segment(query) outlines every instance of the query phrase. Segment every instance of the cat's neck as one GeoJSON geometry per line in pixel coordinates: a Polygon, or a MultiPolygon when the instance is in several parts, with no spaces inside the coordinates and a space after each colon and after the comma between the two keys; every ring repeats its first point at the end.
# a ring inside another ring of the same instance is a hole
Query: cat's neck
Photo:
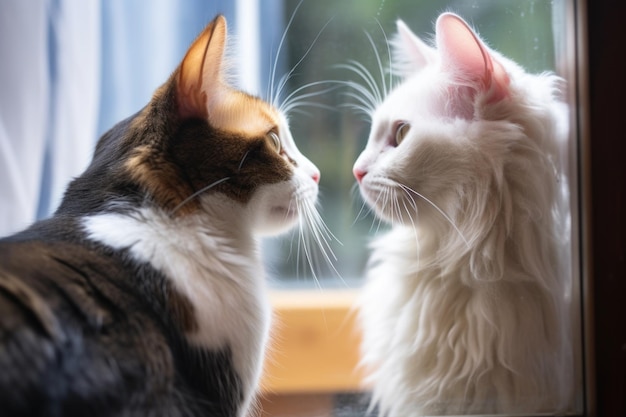
{"type": "Polygon", "coordinates": [[[188,251],[195,250],[204,250],[206,245],[213,246],[217,242],[225,247],[229,247],[245,256],[255,255],[256,247],[256,241],[249,230],[250,229],[237,215],[237,209],[231,208],[231,216],[220,214],[229,210],[223,209],[220,213],[189,215],[177,217],[157,208],[140,208],[128,212],[122,211],[115,211],[85,216],[82,221],[83,226],[89,238],[115,249],[135,248],[143,253],[146,249],[139,249],[137,245],[158,246],[169,246],[174,250],[188,251]],[[240,221],[233,221],[238,217],[240,221]]]}
{"type": "Polygon", "coordinates": [[[218,213],[185,216],[177,218],[157,209],[142,209],[129,213],[107,213],[84,217],[83,225],[89,239],[118,250],[124,250],[134,262],[145,264],[160,272],[188,304],[195,324],[185,331],[186,340],[191,346],[209,350],[230,349],[233,365],[248,395],[244,400],[249,403],[254,385],[260,374],[263,353],[270,322],[270,308],[266,298],[266,282],[256,240],[238,209],[232,206],[231,218],[218,213]]]}
{"type": "Polygon", "coordinates": [[[470,285],[478,281],[491,282],[502,280],[524,280],[531,276],[538,281],[541,275],[548,281],[545,285],[552,286],[557,279],[561,266],[558,237],[559,225],[549,214],[539,219],[531,219],[513,215],[514,219],[510,219],[501,211],[490,226],[484,228],[483,232],[472,236],[462,224],[456,227],[449,223],[430,224],[420,227],[394,226],[391,235],[380,244],[379,248],[384,245],[402,252],[402,256],[415,260],[413,269],[436,276],[454,276],[470,285]]]}

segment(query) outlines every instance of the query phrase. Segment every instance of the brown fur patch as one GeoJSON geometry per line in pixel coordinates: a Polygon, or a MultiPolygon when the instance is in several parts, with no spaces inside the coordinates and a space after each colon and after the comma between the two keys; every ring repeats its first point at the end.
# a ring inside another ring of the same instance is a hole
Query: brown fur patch
{"type": "Polygon", "coordinates": [[[201,119],[181,120],[164,110],[172,108],[168,102],[172,96],[166,88],[158,90],[150,104],[130,124],[125,140],[132,149],[123,166],[132,180],[148,193],[151,199],[168,213],[176,208],[176,215],[186,215],[196,212],[200,207],[198,199],[193,199],[178,207],[186,199],[197,191],[227,177],[226,181],[207,192],[221,192],[242,203],[246,203],[259,185],[280,182],[290,178],[293,166],[273,149],[266,132],[276,128],[271,122],[275,116],[269,107],[258,99],[243,95],[238,104],[247,107],[247,119],[243,111],[237,110],[238,123],[245,127],[237,131],[217,128],[201,119]]]}
{"type": "Polygon", "coordinates": [[[194,190],[198,190],[224,178],[229,178],[214,189],[223,193],[233,199],[242,203],[246,203],[258,186],[288,180],[292,174],[292,167],[271,146],[265,135],[251,137],[214,128],[201,121],[186,123],[181,129],[176,145],[171,149],[172,155],[179,165],[184,168],[185,174],[194,190]]]}
{"type": "MultiPolygon", "coordinates": [[[[192,194],[191,188],[180,179],[180,173],[175,165],[168,162],[164,154],[157,149],[146,145],[135,148],[125,165],[132,179],[143,187],[150,194],[160,207],[169,212],[173,210],[188,196],[192,194]]],[[[196,210],[199,206],[197,200],[190,202],[178,210],[178,214],[182,215],[189,214],[196,210]]]]}
{"type": "Polygon", "coordinates": [[[156,91],[150,103],[131,122],[123,142],[130,148],[124,167],[132,180],[148,193],[150,198],[167,212],[176,211],[175,215],[189,215],[201,208],[197,198],[186,201],[188,197],[218,181],[225,181],[205,193],[221,192],[238,202],[247,203],[258,186],[287,180],[291,177],[293,165],[274,150],[267,136],[268,132],[276,130],[279,123],[278,111],[262,100],[223,84],[221,77],[221,63],[225,38],[225,23],[216,18],[193,44],[179,67],[165,84],[156,91]]]}
{"type": "Polygon", "coordinates": [[[224,92],[219,100],[219,106],[213,106],[208,118],[211,125],[219,129],[247,136],[261,136],[276,128],[279,119],[277,111],[263,101],[256,97],[234,90],[229,90],[224,92]]]}

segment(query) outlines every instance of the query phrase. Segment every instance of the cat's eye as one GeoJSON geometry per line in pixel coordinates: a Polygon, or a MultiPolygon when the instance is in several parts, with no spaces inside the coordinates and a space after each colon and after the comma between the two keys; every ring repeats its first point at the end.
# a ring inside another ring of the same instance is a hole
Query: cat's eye
{"type": "Polygon", "coordinates": [[[403,141],[407,134],[410,128],[410,124],[405,122],[401,122],[396,125],[395,134],[395,141],[398,146],[402,141],[403,141]]]}
{"type": "Polygon", "coordinates": [[[280,139],[277,133],[273,132],[269,132],[267,135],[272,146],[277,153],[280,153],[282,148],[280,139]]]}

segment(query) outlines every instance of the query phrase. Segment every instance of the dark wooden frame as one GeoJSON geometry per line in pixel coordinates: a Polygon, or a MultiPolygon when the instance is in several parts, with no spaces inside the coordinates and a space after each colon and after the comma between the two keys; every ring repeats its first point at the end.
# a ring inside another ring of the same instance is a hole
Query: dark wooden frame
{"type": "Polygon", "coordinates": [[[626,416],[626,180],[626,20],[626,3],[622,0],[587,0],[588,73],[589,89],[589,132],[590,184],[590,234],[587,242],[590,246],[591,260],[591,287],[590,296],[593,328],[590,333],[593,348],[589,358],[594,371],[588,387],[591,391],[596,415],[611,417],[626,416]]]}

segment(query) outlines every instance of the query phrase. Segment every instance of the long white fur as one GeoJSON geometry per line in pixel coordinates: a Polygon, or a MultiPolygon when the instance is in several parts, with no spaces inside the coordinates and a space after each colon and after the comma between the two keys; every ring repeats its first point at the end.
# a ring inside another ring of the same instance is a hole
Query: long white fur
{"type": "MultiPolygon", "coordinates": [[[[510,76],[509,98],[492,104],[478,94],[470,117],[456,117],[446,95],[452,76],[441,69],[434,49],[421,42],[396,52],[427,48],[421,67],[406,76],[374,112],[368,145],[355,164],[355,169],[368,172],[361,182],[362,195],[380,217],[394,223],[391,232],[375,240],[360,303],[360,320],[363,330],[362,359],[374,389],[374,400],[387,417],[404,417],[439,414],[560,412],[569,408],[572,394],[573,368],[568,302],[569,291],[568,210],[562,203],[565,177],[559,164],[559,152],[564,143],[565,107],[556,97],[560,80],[551,74],[529,75],[507,58],[490,51],[510,76]],[[396,120],[410,121],[412,127],[400,147],[390,144],[389,135],[396,120]]],[[[398,66],[406,71],[413,59],[402,57],[398,66]]],[[[401,32],[409,29],[399,24],[401,32]]]]}

